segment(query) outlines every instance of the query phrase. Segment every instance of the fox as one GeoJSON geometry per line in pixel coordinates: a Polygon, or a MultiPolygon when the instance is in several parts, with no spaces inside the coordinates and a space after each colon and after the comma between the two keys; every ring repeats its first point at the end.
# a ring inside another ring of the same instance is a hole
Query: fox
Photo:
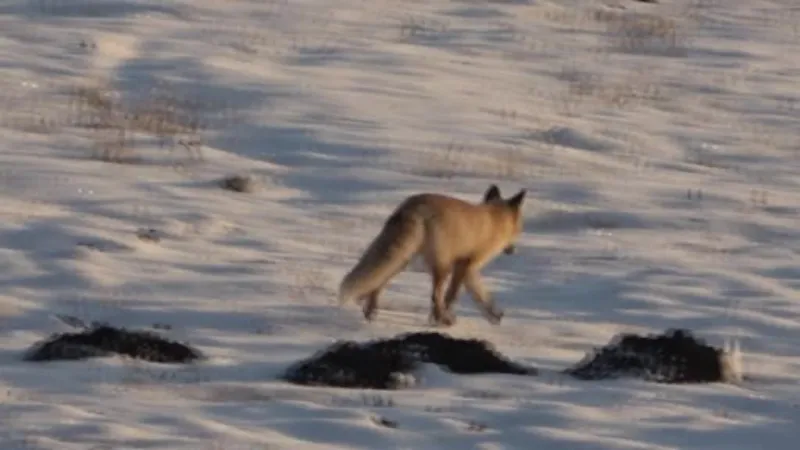
{"type": "Polygon", "coordinates": [[[409,196],[395,208],[354,266],[342,279],[338,291],[338,301],[340,306],[352,301],[362,306],[364,318],[370,323],[376,317],[380,295],[392,278],[404,270],[417,256],[432,279],[430,321],[434,326],[451,327],[456,319],[453,310],[462,283],[489,323],[496,325],[500,323],[505,312],[495,305],[481,280],[480,271],[484,266],[502,253],[515,254],[517,240],[523,229],[522,205],[527,191],[523,189],[505,200],[496,184],[491,184],[485,192],[480,203],[473,203],[447,195],[435,193],[420,193],[409,196]],[[448,276],[450,281],[445,291],[448,276]]]}

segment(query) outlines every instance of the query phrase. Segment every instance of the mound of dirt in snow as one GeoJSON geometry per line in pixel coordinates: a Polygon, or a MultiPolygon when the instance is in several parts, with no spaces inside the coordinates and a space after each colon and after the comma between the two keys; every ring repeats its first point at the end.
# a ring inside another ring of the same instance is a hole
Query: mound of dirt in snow
{"type": "Polygon", "coordinates": [[[581,362],[563,372],[581,380],[596,380],[625,377],[633,377],[661,383],[700,383],[733,381],[741,376],[735,360],[736,355],[705,344],[702,340],[695,339],[688,330],[668,330],[660,335],[640,336],[633,334],[623,334],[615,336],[608,345],[589,354],[581,362]]]}
{"type": "Polygon", "coordinates": [[[377,340],[361,344],[353,341],[343,341],[335,343],[310,358],[294,364],[283,374],[283,379],[296,384],[356,388],[397,389],[413,384],[413,373],[423,362],[436,364],[453,373],[464,374],[487,373],[503,373],[525,375],[535,375],[539,371],[509,361],[497,353],[489,342],[477,340],[459,339],[432,332],[405,334],[391,339],[377,340]]]}
{"type": "Polygon", "coordinates": [[[170,341],[156,334],[145,331],[133,331],[111,327],[106,325],[99,325],[81,332],[73,333],[61,333],[53,335],[42,342],[35,344],[24,356],[25,360],[32,361],[74,360],[106,356],[117,354],[153,362],[168,363],[185,363],[204,358],[199,351],[181,343],[170,341]]]}

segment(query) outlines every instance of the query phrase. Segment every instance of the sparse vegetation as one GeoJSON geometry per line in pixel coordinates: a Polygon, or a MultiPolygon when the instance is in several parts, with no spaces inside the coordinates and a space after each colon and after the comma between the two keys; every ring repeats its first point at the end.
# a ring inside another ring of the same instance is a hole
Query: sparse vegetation
{"type": "Polygon", "coordinates": [[[75,88],[72,94],[73,98],[72,103],[74,110],[76,124],[94,130],[94,155],[104,160],[118,162],[129,162],[134,161],[132,153],[139,133],[156,139],[160,148],[167,148],[172,151],[178,146],[183,148],[190,160],[202,160],[202,134],[205,130],[206,126],[198,109],[199,105],[191,101],[182,101],[166,87],[148,89],[134,101],[125,102],[122,98],[122,93],[115,91],[107,80],[75,88]]]}
{"type": "Polygon", "coordinates": [[[655,14],[647,13],[633,13],[612,9],[596,9],[592,15],[593,19],[605,25],[610,37],[613,48],[629,53],[658,54],[673,56],[686,56],[687,35],[676,19],[655,14]]]}
{"type": "Polygon", "coordinates": [[[653,75],[651,70],[642,69],[629,72],[621,76],[614,78],[579,70],[571,67],[564,67],[559,78],[566,83],[567,87],[562,98],[564,112],[571,116],[579,114],[587,101],[596,101],[619,109],[630,108],[640,104],[655,105],[668,100],[665,89],[653,75]]]}
{"type": "Polygon", "coordinates": [[[444,21],[416,15],[408,15],[401,20],[399,33],[401,39],[426,38],[433,38],[440,36],[448,31],[448,24],[444,21]]]}
{"type": "Polygon", "coordinates": [[[412,168],[414,172],[425,176],[448,179],[465,175],[509,179],[520,179],[528,174],[531,169],[530,165],[526,159],[524,150],[518,145],[493,146],[488,148],[471,148],[466,144],[454,139],[449,142],[443,149],[431,151],[429,155],[421,156],[420,166],[412,168]]]}

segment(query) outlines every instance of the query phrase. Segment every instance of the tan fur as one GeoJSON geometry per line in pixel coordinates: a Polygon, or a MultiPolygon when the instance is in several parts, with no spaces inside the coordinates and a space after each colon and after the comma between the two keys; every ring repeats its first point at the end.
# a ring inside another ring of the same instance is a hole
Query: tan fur
{"type": "Polygon", "coordinates": [[[524,189],[510,199],[502,199],[498,188],[493,185],[485,192],[483,203],[475,204],[444,195],[429,193],[413,195],[400,204],[388,218],[379,234],[371,243],[358,262],[342,280],[339,290],[340,305],[354,299],[363,305],[364,317],[372,321],[376,312],[380,293],[392,278],[404,269],[415,256],[420,255],[432,279],[431,318],[440,325],[453,325],[452,307],[456,300],[460,286],[464,285],[491,323],[500,323],[503,313],[494,306],[480,279],[479,270],[502,251],[512,253],[514,241],[521,232],[522,224],[521,206],[525,193],[524,189]],[[451,284],[444,290],[448,276],[451,284]]]}

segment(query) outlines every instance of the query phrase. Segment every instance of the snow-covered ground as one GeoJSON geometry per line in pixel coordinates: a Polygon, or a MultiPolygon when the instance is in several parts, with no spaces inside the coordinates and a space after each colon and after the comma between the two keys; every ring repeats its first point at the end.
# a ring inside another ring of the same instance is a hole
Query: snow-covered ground
{"type": "Polygon", "coordinates": [[[794,0],[663,0],[658,4],[619,1],[326,0],[8,0],[0,2],[2,138],[0,156],[0,448],[5,449],[622,449],[795,449],[800,418],[800,141],[800,10],[794,0]],[[515,255],[501,256],[483,271],[506,316],[501,326],[488,325],[468,298],[462,298],[452,336],[489,339],[505,355],[543,369],[542,376],[453,376],[432,368],[419,387],[394,392],[294,387],[275,378],[287,366],[338,339],[365,339],[427,329],[429,278],[420,272],[405,272],[390,285],[375,323],[366,324],[356,306],[337,307],[333,297],[339,281],[401,198],[432,190],[477,200],[490,183],[498,183],[506,195],[527,187],[526,228],[515,255]],[[620,331],[660,332],[669,327],[688,328],[715,345],[738,338],[748,379],[740,385],[666,386],[632,380],[582,383],[556,374],[620,331]],[[85,128],[66,92],[87,83],[94,92],[115,92],[124,104],[166,92],[190,105],[206,125],[204,162],[188,164],[181,147],[170,153],[141,131],[130,152],[142,162],[121,164],[91,158],[92,147],[113,131],[85,128]],[[167,336],[187,340],[209,354],[210,360],[187,368],[113,358],[41,364],[18,360],[25,348],[54,332],[71,329],[54,317],[59,314],[139,328],[168,324],[167,336]],[[251,194],[220,190],[215,181],[235,173],[252,174],[262,186],[251,194]],[[139,228],[157,229],[161,242],[138,239],[139,228]]]}

